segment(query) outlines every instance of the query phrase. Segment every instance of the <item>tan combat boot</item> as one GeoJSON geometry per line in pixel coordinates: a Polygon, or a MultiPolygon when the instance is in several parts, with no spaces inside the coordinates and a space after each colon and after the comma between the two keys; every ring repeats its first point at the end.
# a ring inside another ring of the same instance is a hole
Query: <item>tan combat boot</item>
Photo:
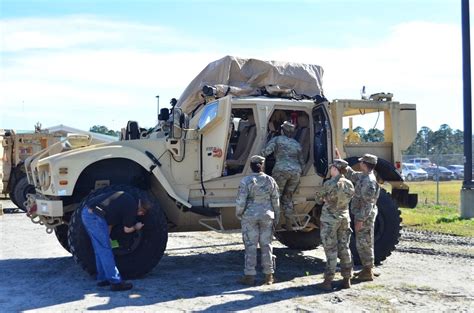
{"type": "Polygon", "coordinates": [[[267,285],[271,285],[275,282],[273,274],[265,274],[265,284],[267,285]]]}
{"type": "Polygon", "coordinates": [[[343,289],[347,289],[351,288],[351,282],[349,277],[345,277],[347,278],[343,278],[342,284],[341,288],[343,289]]]}
{"type": "Polygon", "coordinates": [[[373,281],[374,279],[374,277],[372,267],[364,267],[363,270],[356,274],[356,280],[361,281],[373,281]]]}
{"type": "Polygon", "coordinates": [[[332,291],[332,279],[328,278],[325,278],[323,282],[316,285],[317,289],[319,289],[325,291],[332,291]]]}
{"type": "Polygon", "coordinates": [[[241,284],[247,285],[250,286],[254,286],[255,284],[255,276],[253,275],[244,275],[244,276],[240,278],[238,282],[241,284]]]}

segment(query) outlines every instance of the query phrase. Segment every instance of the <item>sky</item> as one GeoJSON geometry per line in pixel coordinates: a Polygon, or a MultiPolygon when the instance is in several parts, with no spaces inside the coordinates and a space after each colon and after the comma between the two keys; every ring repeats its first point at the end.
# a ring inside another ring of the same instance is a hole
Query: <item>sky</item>
{"type": "MultiPolygon", "coordinates": [[[[324,68],[323,87],[327,99],[359,99],[362,86],[366,86],[367,93],[392,92],[395,101],[417,104],[417,128],[424,126],[436,130],[444,123],[455,129],[463,129],[461,30],[461,0],[402,0],[394,1],[350,0],[239,1],[77,0],[73,1],[33,0],[0,0],[0,128],[31,129],[37,121],[45,127],[61,124],[86,130],[95,125],[104,125],[116,131],[125,126],[128,120],[136,120],[143,128],[156,124],[157,94],[161,108],[167,106],[172,97],[178,98],[191,80],[209,63],[228,55],[250,58],[317,64],[324,68]]],[[[361,125],[367,129],[375,125],[373,120],[364,119],[361,125]]]]}

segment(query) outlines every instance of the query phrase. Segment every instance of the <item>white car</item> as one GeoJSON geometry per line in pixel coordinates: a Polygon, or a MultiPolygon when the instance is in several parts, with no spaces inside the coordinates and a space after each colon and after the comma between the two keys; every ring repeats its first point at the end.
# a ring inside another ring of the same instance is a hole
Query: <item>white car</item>
{"type": "Polygon", "coordinates": [[[416,166],[415,164],[411,163],[404,163],[402,166],[402,173],[404,177],[405,177],[407,181],[423,181],[427,179],[428,179],[428,173],[424,170],[423,169],[416,166]]]}
{"type": "Polygon", "coordinates": [[[429,167],[433,165],[431,161],[427,158],[413,158],[415,159],[411,159],[407,162],[411,163],[416,166],[420,168],[425,168],[429,167]]]}
{"type": "Polygon", "coordinates": [[[446,166],[446,168],[454,173],[455,179],[463,179],[464,177],[464,165],[450,165],[446,166]]]}

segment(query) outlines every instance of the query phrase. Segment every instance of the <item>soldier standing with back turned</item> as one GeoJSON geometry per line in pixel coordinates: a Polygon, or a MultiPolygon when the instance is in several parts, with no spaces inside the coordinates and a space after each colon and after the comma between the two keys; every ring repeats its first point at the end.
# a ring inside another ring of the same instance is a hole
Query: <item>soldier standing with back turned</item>
{"type": "Polygon", "coordinates": [[[273,137],[262,151],[262,155],[266,157],[274,152],[275,160],[276,162],[272,172],[272,176],[278,185],[281,197],[281,202],[286,220],[286,229],[290,231],[294,229],[292,224],[294,212],[292,197],[299,183],[304,164],[304,159],[300,143],[291,137],[295,129],[295,126],[289,122],[285,121],[281,126],[282,134],[281,136],[273,137]]]}
{"type": "Polygon", "coordinates": [[[352,264],[351,253],[349,247],[351,232],[350,225],[349,204],[354,194],[354,187],[352,183],[344,177],[343,173],[348,164],[345,160],[335,159],[330,168],[331,179],[325,181],[322,188],[316,192],[316,200],[320,202],[324,202],[320,219],[321,235],[322,242],[326,256],[326,269],[324,275],[324,283],[318,284],[318,288],[327,291],[332,290],[332,284],[335,274],[338,256],[340,260],[341,274],[343,278],[342,289],[350,288],[350,280],[352,273],[352,264]]]}
{"type": "Polygon", "coordinates": [[[274,269],[272,246],[273,232],[274,226],[279,223],[280,209],[278,187],[274,179],[263,172],[265,158],[257,155],[252,156],[250,165],[253,172],[252,174],[243,178],[240,183],[236,201],[236,216],[241,219],[242,235],[245,248],[245,264],[244,275],[238,282],[247,285],[254,285],[256,272],[257,258],[257,245],[260,244],[261,254],[261,261],[266,284],[272,284],[274,281],[273,275],[274,269]]]}
{"type": "MultiPolygon", "coordinates": [[[[347,167],[347,178],[351,180],[355,186],[355,195],[351,204],[351,212],[354,217],[354,226],[357,250],[363,267],[362,271],[356,274],[358,281],[372,281],[374,278],[373,272],[374,264],[374,226],[375,220],[378,210],[376,204],[379,195],[380,189],[373,171],[377,163],[377,156],[369,154],[365,154],[359,159],[361,171],[354,171],[351,167],[347,167]]],[[[336,149],[336,156],[339,157],[339,153],[336,149]]]]}

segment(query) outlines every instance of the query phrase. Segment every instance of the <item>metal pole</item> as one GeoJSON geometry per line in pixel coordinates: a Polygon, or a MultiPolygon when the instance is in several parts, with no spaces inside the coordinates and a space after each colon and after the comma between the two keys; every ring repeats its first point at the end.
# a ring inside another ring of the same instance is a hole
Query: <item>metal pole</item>
{"type": "Polygon", "coordinates": [[[469,0],[462,0],[462,46],[463,68],[463,96],[464,118],[464,175],[463,188],[473,188],[472,175],[472,114],[471,91],[471,78],[470,45],[470,27],[469,4],[469,0]]]}
{"type": "Polygon", "coordinates": [[[463,99],[464,121],[464,176],[463,185],[461,190],[460,213],[461,218],[474,218],[474,184],[472,180],[472,114],[471,91],[471,74],[470,51],[470,31],[469,2],[468,0],[462,0],[462,44],[463,66],[463,99]]]}
{"type": "Polygon", "coordinates": [[[439,178],[440,174],[439,167],[440,155],[440,151],[438,151],[437,161],[436,170],[436,201],[436,205],[439,205],[439,178]]]}

